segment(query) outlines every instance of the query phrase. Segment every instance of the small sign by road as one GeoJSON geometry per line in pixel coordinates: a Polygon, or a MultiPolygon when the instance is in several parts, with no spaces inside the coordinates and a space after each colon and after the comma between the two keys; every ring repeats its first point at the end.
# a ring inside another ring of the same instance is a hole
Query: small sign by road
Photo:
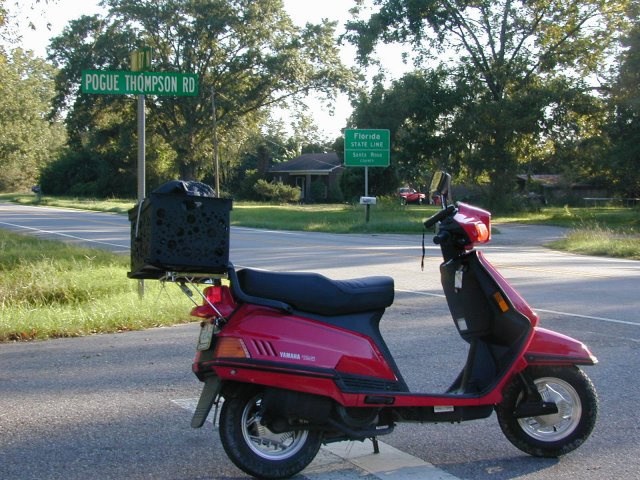
{"type": "Polygon", "coordinates": [[[352,130],[345,130],[345,135],[344,158],[345,166],[352,167],[388,167],[390,162],[390,131],[385,129],[356,129],[352,130]]]}
{"type": "Polygon", "coordinates": [[[198,75],[190,73],[160,72],[101,71],[96,70],[84,70],[82,74],[82,92],[94,94],[126,94],[151,95],[198,96],[198,75]]]}

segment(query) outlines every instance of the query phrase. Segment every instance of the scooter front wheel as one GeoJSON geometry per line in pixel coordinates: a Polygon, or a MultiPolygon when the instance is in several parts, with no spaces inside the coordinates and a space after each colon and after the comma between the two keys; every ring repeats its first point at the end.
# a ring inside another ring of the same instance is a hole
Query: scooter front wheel
{"type": "Polygon", "coordinates": [[[524,398],[524,388],[519,379],[515,379],[505,390],[503,401],[496,409],[498,420],[504,434],[511,443],[524,452],[537,457],[558,457],[578,448],[590,435],[595,425],[598,408],[598,398],[593,384],[586,374],[576,367],[546,366],[542,367],[530,367],[529,372],[543,400],[555,403],[559,413],[522,418],[517,418],[515,414],[516,408],[524,398]]]}
{"type": "Polygon", "coordinates": [[[219,432],[223,447],[228,456],[238,468],[255,477],[269,479],[287,478],[301,471],[314,459],[321,445],[321,432],[312,430],[297,430],[292,432],[276,433],[260,422],[260,408],[262,393],[254,390],[247,390],[237,396],[225,399],[220,415],[219,432]]]}

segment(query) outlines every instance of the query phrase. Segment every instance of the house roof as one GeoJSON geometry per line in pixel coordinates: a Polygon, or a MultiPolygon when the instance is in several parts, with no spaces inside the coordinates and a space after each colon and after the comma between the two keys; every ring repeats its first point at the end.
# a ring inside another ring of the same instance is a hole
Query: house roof
{"type": "MultiPolygon", "coordinates": [[[[516,175],[519,184],[523,185],[530,179],[535,182],[540,184],[544,188],[559,188],[562,184],[564,180],[562,175],[554,174],[535,174],[529,175],[525,174],[516,175]]],[[[593,185],[580,182],[573,182],[567,186],[573,189],[588,189],[593,188],[593,185]]]]}
{"type": "Polygon", "coordinates": [[[338,168],[342,168],[342,159],[334,152],[330,153],[315,153],[303,154],[289,161],[276,164],[269,169],[269,172],[274,173],[307,174],[327,174],[338,168]]]}
{"type": "Polygon", "coordinates": [[[544,186],[554,186],[561,182],[561,175],[555,174],[530,174],[532,175],[524,174],[518,174],[517,179],[521,182],[525,182],[529,180],[540,183],[544,186]]]}

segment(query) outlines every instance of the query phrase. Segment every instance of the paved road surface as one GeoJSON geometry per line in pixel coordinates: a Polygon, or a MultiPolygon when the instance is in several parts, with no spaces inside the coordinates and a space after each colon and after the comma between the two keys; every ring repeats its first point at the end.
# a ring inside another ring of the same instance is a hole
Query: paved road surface
{"type": "MultiPolygon", "coordinates": [[[[189,370],[197,328],[196,324],[122,334],[0,345],[0,479],[84,478],[246,479],[227,459],[211,426],[200,430],[189,429],[189,409],[201,388],[189,370]]],[[[562,230],[541,227],[504,225],[485,254],[539,311],[543,325],[585,341],[600,359],[600,365],[586,369],[599,391],[602,411],[592,438],[574,453],[558,460],[535,459],[519,453],[501,434],[495,418],[458,425],[402,425],[383,440],[387,446],[377,458],[358,449],[364,445],[339,444],[335,450],[326,449],[300,477],[324,480],[352,479],[403,478],[562,479],[638,478],[640,466],[639,360],[640,328],[638,291],[640,266],[638,262],[563,254],[539,247],[540,243],[563,234],[562,230]],[[403,461],[403,470],[394,461],[403,461]]],[[[233,228],[232,233],[232,261],[236,264],[276,270],[314,270],[335,278],[385,274],[395,277],[397,292],[395,303],[386,313],[382,325],[384,335],[410,387],[415,390],[442,391],[450,382],[464,362],[465,348],[455,331],[439,288],[437,249],[428,245],[424,272],[420,272],[420,238],[403,235],[329,235],[233,228]]],[[[0,227],[128,253],[129,225],[124,216],[0,204],[0,227]]]]}

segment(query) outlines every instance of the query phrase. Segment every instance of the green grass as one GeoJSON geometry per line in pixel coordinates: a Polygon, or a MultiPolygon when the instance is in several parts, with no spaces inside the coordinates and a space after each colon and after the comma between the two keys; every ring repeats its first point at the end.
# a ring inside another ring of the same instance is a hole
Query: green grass
{"type": "Polygon", "coordinates": [[[401,206],[390,201],[384,201],[370,208],[369,223],[365,218],[365,207],[360,205],[270,205],[242,202],[234,204],[232,214],[232,225],[269,229],[292,230],[339,233],[420,233],[422,229],[422,222],[437,210],[437,207],[409,206],[401,206]]]}
{"type": "Polygon", "coordinates": [[[579,254],[614,257],[640,260],[640,208],[607,207],[585,208],[546,208],[540,212],[500,219],[504,222],[515,222],[553,225],[562,226],[571,229],[566,238],[549,244],[548,247],[559,250],[579,254]]]}
{"type": "Polygon", "coordinates": [[[0,342],[54,338],[141,329],[190,321],[189,314],[191,304],[175,285],[168,284],[165,289],[157,280],[145,282],[145,295],[142,300],[138,298],[136,281],[127,278],[129,258],[99,250],[79,248],[55,241],[49,241],[12,233],[0,229],[0,342]]]}
{"type": "Polygon", "coordinates": [[[125,213],[135,205],[136,199],[98,199],[71,197],[56,197],[42,196],[39,202],[34,194],[0,194],[0,200],[12,202],[25,205],[29,205],[52,206],[66,208],[79,208],[87,210],[120,213],[125,213]]]}
{"type": "Polygon", "coordinates": [[[500,222],[515,222],[537,224],[555,225],[575,229],[593,229],[604,228],[627,234],[640,233],[640,208],[606,207],[584,208],[565,207],[546,207],[539,212],[525,213],[498,218],[500,222]]]}
{"type": "Polygon", "coordinates": [[[590,228],[571,231],[566,238],[547,245],[551,248],[578,254],[624,258],[636,260],[640,260],[640,235],[636,233],[622,233],[618,230],[594,226],[590,228]]]}

